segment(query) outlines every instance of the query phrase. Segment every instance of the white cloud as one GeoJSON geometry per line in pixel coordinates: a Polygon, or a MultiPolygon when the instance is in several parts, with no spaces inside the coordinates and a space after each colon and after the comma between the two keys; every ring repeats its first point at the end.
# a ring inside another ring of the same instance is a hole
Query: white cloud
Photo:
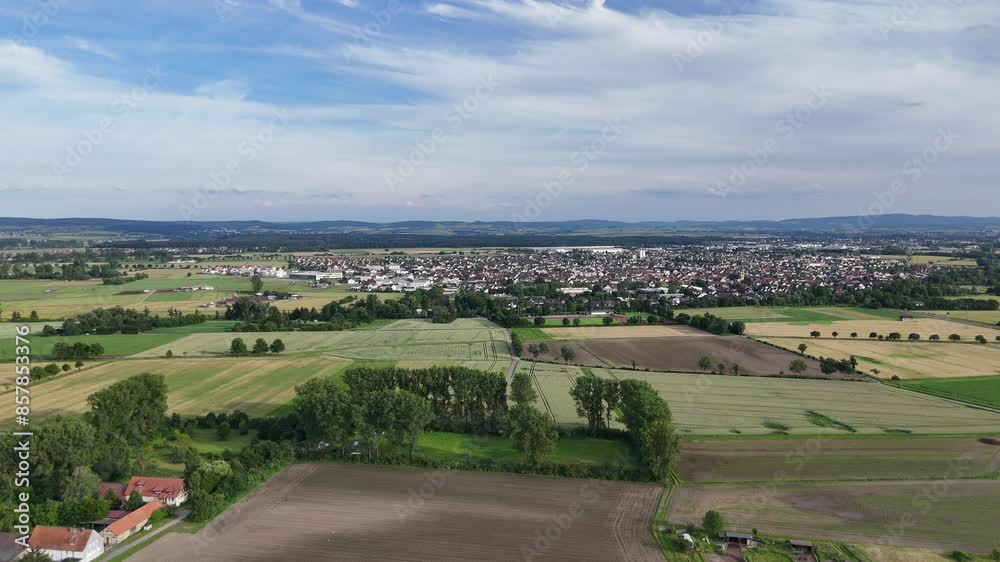
{"type": "Polygon", "coordinates": [[[80,51],[114,60],[118,58],[116,54],[105,48],[84,38],[71,36],[66,36],[65,40],[69,46],[80,51]]]}

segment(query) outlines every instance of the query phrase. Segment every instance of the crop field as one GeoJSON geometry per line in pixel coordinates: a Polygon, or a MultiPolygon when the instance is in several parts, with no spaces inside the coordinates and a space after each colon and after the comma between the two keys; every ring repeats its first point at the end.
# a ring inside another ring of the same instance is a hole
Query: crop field
{"type": "Polygon", "coordinates": [[[327,464],[300,464],[291,466],[223,516],[226,526],[207,527],[194,536],[171,532],[129,558],[132,562],[283,560],[512,560],[526,558],[522,548],[537,548],[534,542],[552,526],[555,540],[541,545],[546,560],[602,560],[663,561],[663,556],[649,529],[662,487],[618,482],[600,483],[600,494],[588,481],[465,472],[436,475],[428,470],[327,464]],[[572,520],[565,530],[555,524],[556,517],[572,520]],[[431,489],[424,500],[415,490],[431,489]],[[574,501],[580,509],[567,512],[574,501]]]}
{"type": "Polygon", "coordinates": [[[87,410],[86,397],[99,390],[135,374],[151,373],[164,375],[168,388],[168,408],[171,413],[176,412],[186,415],[203,415],[207,412],[240,409],[253,416],[265,414],[287,402],[294,396],[294,387],[311,378],[338,373],[349,364],[349,360],[325,357],[281,358],[263,358],[122,360],[105,363],[44,381],[35,387],[37,394],[44,397],[33,402],[33,414],[38,418],[64,412],[81,413],[87,410]]]}
{"type": "Polygon", "coordinates": [[[541,330],[551,338],[557,340],[576,340],[626,338],[659,338],[688,336],[686,337],[707,336],[711,334],[686,326],[640,325],[636,326],[613,326],[545,328],[541,330]]]}
{"type": "Polygon", "coordinates": [[[1000,375],[1000,346],[969,343],[932,342],[896,342],[843,339],[817,339],[805,340],[794,338],[765,338],[761,340],[789,349],[794,349],[804,342],[808,347],[806,353],[812,356],[823,356],[841,359],[854,355],[858,361],[859,369],[866,372],[878,369],[878,377],[885,378],[896,376],[904,379],[921,378],[950,378],[976,376],[1000,375]]]}
{"type": "Polygon", "coordinates": [[[746,334],[757,338],[774,337],[795,337],[811,339],[811,331],[819,331],[822,338],[831,338],[834,331],[838,331],[838,339],[852,339],[849,334],[858,333],[858,340],[867,339],[871,332],[886,336],[892,333],[899,333],[905,340],[911,332],[919,334],[923,340],[927,340],[931,335],[936,334],[946,341],[950,334],[959,334],[963,340],[974,340],[976,335],[983,335],[992,342],[996,335],[1000,335],[1000,329],[969,325],[938,318],[920,317],[911,321],[903,322],[895,320],[836,321],[824,324],[815,323],[809,324],[774,322],[748,324],[746,334]]]}
{"type": "Polygon", "coordinates": [[[974,267],[978,264],[975,259],[969,258],[928,255],[913,255],[911,256],[897,255],[880,256],[884,259],[908,260],[915,265],[932,265],[962,267],[974,267]]]}
{"type": "MultiPolygon", "coordinates": [[[[492,435],[475,435],[430,431],[419,434],[416,452],[420,455],[438,461],[450,460],[463,461],[467,458],[480,459],[491,459],[498,462],[520,463],[525,461],[524,455],[515,449],[512,440],[508,437],[492,435]]],[[[578,436],[560,437],[553,449],[546,457],[547,462],[571,464],[613,464],[619,462],[626,466],[632,466],[635,462],[630,452],[628,444],[623,440],[603,439],[578,436]]]]}
{"type": "MultiPolygon", "coordinates": [[[[152,311],[161,313],[172,307],[187,312],[206,309],[202,307],[212,301],[227,298],[237,291],[249,292],[251,288],[248,278],[201,275],[196,274],[186,278],[187,270],[143,270],[150,278],[119,285],[104,285],[99,281],[0,280],[0,302],[4,303],[4,317],[9,319],[10,313],[17,311],[26,317],[34,309],[43,320],[54,320],[100,308],[118,306],[141,309],[147,307],[152,311]],[[203,284],[215,287],[212,291],[173,292],[177,287],[203,284]]],[[[326,289],[310,289],[308,282],[272,279],[264,279],[264,289],[301,294],[303,299],[274,301],[279,308],[318,307],[350,295],[362,299],[367,293],[351,292],[343,285],[335,284],[326,289]]]]}
{"type": "Polygon", "coordinates": [[[413,369],[423,369],[435,366],[457,366],[484,371],[501,373],[506,375],[510,368],[512,361],[510,357],[494,360],[466,361],[431,359],[433,360],[403,360],[393,361],[394,365],[400,368],[413,369]]]}
{"type": "MultiPolygon", "coordinates": [[[[800,379],[745,377],[673,373],[650,373],[638,371],[589,368],[594,375],[622,379],[633,378],[647,381],[668,401],[681,434],[695,435],[770,434],[774,433],[834,435],[865,434],[890,434],[911,432],[915,434],[994,434],[1000,426],[1000,414],[969,407],[936,397],[872,383],[800,379]],[[813,412],[837,424],[824,423],[808,413],[813,412]]],[[[576,378],[584,373],[583,368],[521,361],[517,370],[532,373],[540,393],[539,406],[548,410],[558,424],[583,426],[584,420],[577,415],[569,391],[576,378]]]]}
{"type": "Polygon", "coordinates": [[[972,377],[970,378],[959,378],[931,380],[914,380],[901,383],[904,388],[914,389],[944,397],[989,406],[1000,409],[1000,377],[972,377]]]}
{"type": "Polygon", "coordinates": [[[794,483],[773,483],[763,488],[758,484],[716,485],[687,485],[674,488],[669,521],[676,524],[697,523],[707,510],[716,510],[723,514],[731,530],[748,532],[755,527],[763,533],[809,539],[818,538],[860,543],[886,541],[895,545],[988,552],[996,546],[996,535],[986,522],[1000,521],[1000,480],[955,480],[941,481],[794,483]]]}
{"type": "Polygon", "coordinates": [[[898,319],[898,313],[893,311],[855,307],[782,307],[745,306],[740,307],[700,308],[677,310],[677,314],[682,312],[694,316],[709,313],[731,321],[739,320],[748,323],[764,323],[771,322],[817,324],[827,324],[837,321],[860,320],[898,319]]]}
{"type": "Polygon", "coordinates": [[[373,330],[357,330],[326,332],[221,333],[194,334],[142,353],[139,357],[162,357],[168,349],[181,356],[219,356],[227,354],[232,338],[242,337],[249,347],[258,336],[268,341],[279,338],[286,344],[286,354],[307,353],[318,353],[352,358],[382,360],[465,360],[496,361],[509,360],[509,349],[502,329],[486,321],[475,319],[459,319],[449,324],[436,324],[423,320],[400,320],[373,330]]]}
{"type": "Polygon", "coordinates": [[[969,477],[993,477],[1000,468],[1000,446],[991,445],[973,437],[926,437],[834,438],[827,436],[799,439],[764,438],[684,440],[676,473],[682,481],[697,483],[713,482],[724,483],[772,481],[776,479],[795,480],[828,480],[931,479],[944,477],[951,466],[963,466],[969,477]]]}
{"type": "MultiPolygon", "coordinates": [[[[105,348],[105,356],[128,356],[161,346],[167,345],[185,336],[179,334],[161,333],[146,333],[142,334],[119,335],[63,336],[46,337],[36,334],[29,338],[31,354],[32,358],[37,361],[49,361],[48,357],[56,343],[71,344],[79,342],[89,344],[99,343],[105,348]]],[[[0,338],[0,361],[12,361],[15,357],[15,338],[11,336],[0,338]]],[[[52,361],[67,361],[53,359],[52,361]]],[[[74,361],[68,360],[71,365],[74,361]]]]}

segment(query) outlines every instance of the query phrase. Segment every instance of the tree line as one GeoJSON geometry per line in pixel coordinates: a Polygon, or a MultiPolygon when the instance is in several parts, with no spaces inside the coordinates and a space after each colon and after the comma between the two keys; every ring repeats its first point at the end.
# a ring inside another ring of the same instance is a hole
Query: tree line
{"type": "Polygon", "coordinates": [[[72,336],[84,334],[136,334],[157,328],[176,327],[204,323],[208,318],[198,313],[183,313],[176,309],[168,309],[166,316],[152,314],[148,309],[141,311],[119,307],[105,309],[101,308],[65,319],[60,329],[47,325],[43,329],[43,335],[52,336],[72,336]]]}

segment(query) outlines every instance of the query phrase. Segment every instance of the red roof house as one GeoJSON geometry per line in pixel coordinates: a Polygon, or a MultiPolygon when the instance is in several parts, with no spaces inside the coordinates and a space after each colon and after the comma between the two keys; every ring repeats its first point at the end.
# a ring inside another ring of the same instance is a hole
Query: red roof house
{"type": "Polygon", "coordinates": [[[124,493],[124,498],[128,498],[134,492],[139,492],[146,503],[157,500],[168,506],[179,506],[186,500],[188,494],[183,479],[175,478],[164,478],[140,476],[133,476],[126,487],[124,493]]]}

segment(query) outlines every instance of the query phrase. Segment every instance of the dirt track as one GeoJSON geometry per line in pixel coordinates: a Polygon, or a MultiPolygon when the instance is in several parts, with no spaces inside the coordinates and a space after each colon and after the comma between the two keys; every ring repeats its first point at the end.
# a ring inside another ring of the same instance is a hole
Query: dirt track
{"type": "Polygon", "coordinates": [[[648,529],[662,488],[654,485],[458,472],[432,478],[428,471],[366,466],[305,464],[292,466],[196,535],[170,534],[136,554],[131,561],[254,560],[648,560],[662,561],[662,555],[648,529]],[[420,491],[426,492],[421,504],[420,491]]]}

